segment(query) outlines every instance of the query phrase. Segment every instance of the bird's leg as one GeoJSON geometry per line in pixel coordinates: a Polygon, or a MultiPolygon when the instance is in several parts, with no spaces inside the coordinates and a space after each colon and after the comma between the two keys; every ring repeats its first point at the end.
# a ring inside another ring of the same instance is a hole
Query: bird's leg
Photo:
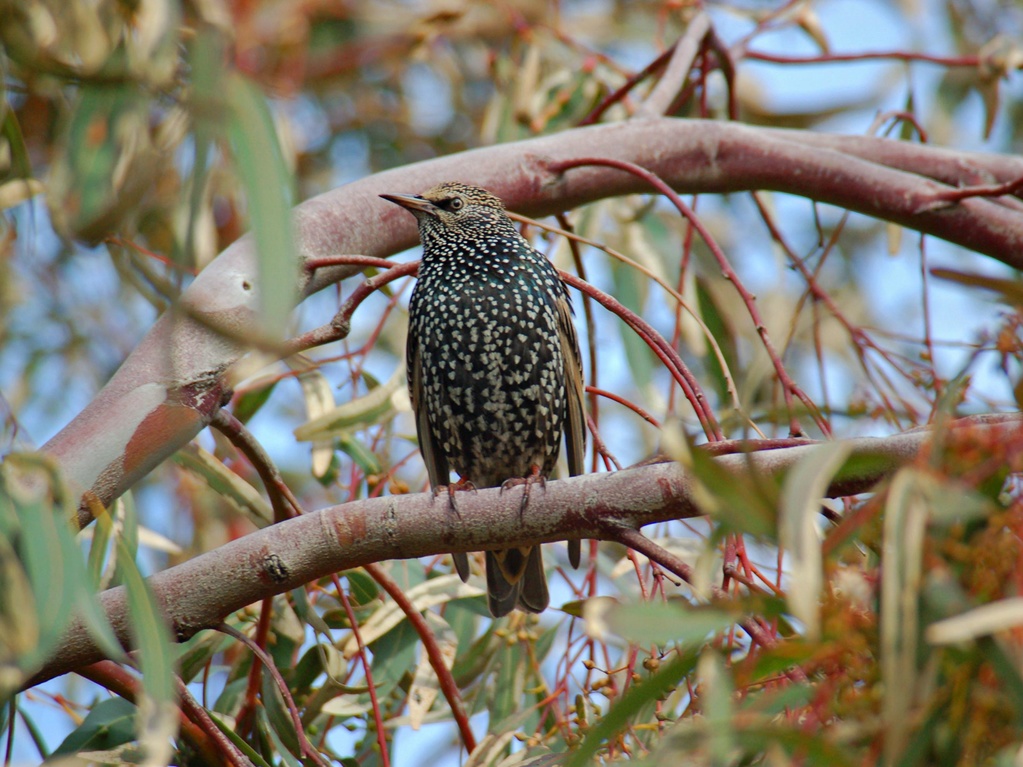
{"type": "Polygon", "coordinates": [[[456,492],[470,490],[476,494],[477,489],[473,482],[465,478],[460,475],[458,481],[454,483],[446,485],[438,485],[432,489],[434,499],[443,491],[446,491],[449,499],[450,509],[460,518],[462,518],[457,508],[455,497],[456,492]]]}
{"type": "Polygon", "coordinates": [[[546,485],[547,477],[541,472],[541,468],[537,464],[532,464],[528,474],[524,477],[516,477],[507,479],[501,486],[501,492],[509,488],[520,485],[525,485],[520,508],[520,519],[528,505],[532,485],[539,483],[546,489],[546,485]]]}

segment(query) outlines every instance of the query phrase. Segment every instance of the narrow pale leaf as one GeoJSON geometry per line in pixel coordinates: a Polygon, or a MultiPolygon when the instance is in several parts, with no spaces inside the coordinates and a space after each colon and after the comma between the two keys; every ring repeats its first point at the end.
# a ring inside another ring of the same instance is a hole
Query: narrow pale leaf
{"type": "Polygon", "coordinates": [[[890,765],[895,763],[906,744],[910,733],[909,712],[913,706],[918,674],[916,660],[919,631],[918,601],[921,585],[924,534],[928,515],[928,503],[924,491],[927,479],[911,468],[897,472],[890,488],[885,513],[883,552],[883,574],[881,586],[881,669],[884,686],[882,713],[887,729],[884,745],[883,764],[890,765]]]}
{"type": "MultiPolygon", "coordinates": [[[[479,596],[486,592],[479,586],[469,583],[463,583],[457,575],[450,574],[430,579],[410,589],[406,595],[417,611],[423,611],[435,605],[455,599],[479,596]]],[[[382,605],[359,629],[364,644],[370,644],[406,619],[405,613],[391,600],[382,605]]],[[[343,655],[350,660],[358,651],[358,644],[352,635],[342,648],[343,655]]]]}
{"type": "Polygon", "coordinates": [[[255,84],[232,72],[223,79],[229,109],[228,132],[238,171],[246,191],[249,210],[249,219],[255,237],[261,288],[259,294],[264,332],[281,336],[297,297],[297,267],[290,214],[292,203],[289,177],[272,117],[264,96],[255,84]]]}
{"type": "Polygon", "coordinates": [[[789,558],[790,578],[787,597],[793,615],[804,624],[806,637],[815,642],[820,636],[820,618],[819,603],[824,579],[820,535],[816,524],[825,491],[851,451],[850,444],[841,442],[828,442],[815,447],[788,472],[783,485],[779,519],[779,542],[789,558]]]}
{"type": "Polygon", "coordinates": [[[949,644],[972,640],[980,637],[1015,628],[1023,624],[1023,597],[1013,597],[978,607],[965,613],[938,621],[928,626],[925,632],[925,639],[932,644],[949,644]]]}
{"type": "Polygon", "coordinates": [[[406,386],[405,368],[402,363],[386,382],[372,389],[365,395],[333,408],[296,428],[294,432],[296,439],[303,441],[333,438],[341,432],[355,430],[386,421],[398,411],[393,397],[406,386]]]}
{"type": "MultiPolygon", "coordinates": [[[[410,723],[413,730],[419,730],[427,713],[440,693],[440,685],[438,676],[432,665],[428,654],[424,647],[409,690],[408,704],[410,723]]],[[[455,633],[446,621],[435,613],[427,610],[423,615],[433,634],[446,667],[450,670],[453,665],[458,645],[455,633]]]]}
{"type": "Polygon", "coordinates": [[[201,476],[217,494],[231,502],[257,526],[264,527],[273,522],[273,511],[269,504],[251,484],[226,466],[214,455],[193,442],[186,445],[174,454],[175,462],[201,476]]]}

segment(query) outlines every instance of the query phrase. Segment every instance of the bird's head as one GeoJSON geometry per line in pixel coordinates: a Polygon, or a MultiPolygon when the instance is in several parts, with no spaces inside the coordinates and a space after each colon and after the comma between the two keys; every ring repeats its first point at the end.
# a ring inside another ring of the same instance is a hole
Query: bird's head
{"type": "Polygon", "coordinates": [[[424,238],[427,233],[474,233],[493,227],[513,227],[500,199],[484,189],[457,182],[443,182],[418,195],[394,194],[381,194],[382,198],[401,206],[416,216],[424,238]]]}

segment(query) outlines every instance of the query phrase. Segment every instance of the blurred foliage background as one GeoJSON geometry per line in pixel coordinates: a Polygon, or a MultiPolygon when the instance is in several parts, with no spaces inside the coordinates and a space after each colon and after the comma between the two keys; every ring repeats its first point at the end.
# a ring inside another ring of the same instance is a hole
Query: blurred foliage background
{"type": "MultiPolygon", "coordinates": [[[[1009,0],[644,2],[606,0],[474,2],[299,0],[0,0],[0,385],[4,454],[40,445],[84,406],[193,275],[252,225],[320,192],[377,171],[484,145],[630,117],[661,71],[652,65],[704,9],[735,66],[738,119],[753,124],[892,136],[966,150],[1019,153],[1023,7],[1009,0]],[[605,101],[648,66],[653,71],[621,100],[605,101]],[[832,61],[833,54],[879,51],[888,56],[832,61]]],[[[789,583],[774,535],[743,548],[741,525],[677,524],[646,532],[702,571],[718,591],[691,599],[645,558],[606,544],[584,575],[555,576],[556,605],[605,594],[625,596],[592,635],[570,611],[491,622],[479,597],[465,599],[444,561],[388,563],[385,571],[413,598],[448,657],[475,731],[489,734],[472,764],[530,763],[584,742],[572,765],[598,752],[606,760],[707,764],[1015,764],[1023,719],[1020,636],[1011,632],[959,642],[924,642],[924,625],[1017,595],[1020,581],[1018,446],[949,442],[925,467],[906,471],[875,494],[830,505],[818,520],[826,539],[819,632],[812,638],[785,605],[789,583]],[[900,578],[886,602],[879,585],[882,551],[900,578]],[[919,609],[882,618],[894,599],[919,609]],[[720,557],[738,567],[722,579],[720,557]]],[[[1017,309],[925,275],[940,264],[1014,278],[1004,267],[895,227],[784,194],[705,196],[692,202],[759,303],[785,364],[837,436],[890,433],[926,423],[936,414],[1015,409],[1021,360],[1017,309]]],[[[201,634],[186,645],[176,667],[188,690],[246,744],[253,763],[296,764],[305,738],[347,764],[460,764],[456,727],[421,657],[421,636],[389,606],[378,582],[361,571],[344,574],[234,615],[229,623],[268,648],[301,714],[301,729],[248,650],[222,635],[201,634]],[[352,621],[369,649],[358,653],[352,621]]],[[[119,504],[108,527],[76,542],[55,528],[41,552],[84,550],[90,557],[52,588],[85,601],[90,590],[127,582],[143,640],[168,662],[144,669],[138,706],[108,694],[117,684],[63,679],[13,699],[3,715],[7,761],[37,762],[50,753],[106,752],[106,763],[135,763],[141,743],[154,758],[175,728],[169,642],[156,626],[135,568],[151,573],[244,534],[268,517],[254,469],[223,437],[205,433],[119,504]]],[[[256,369],[237,387],[233,408],[266,447],[305,508],[426,486],[409,413],[371,407],[363,397],[392,378],[403,351],[407,280],[361,307],[351,337],[307,364],[256,369]],[[354,403],[348,424],[319,437],[319,463],[291,431],[335,402],[354,403]]],[[[680,216],[650,195],[604,201],[569,214],[574,230],[641,263],[644,273],[584,247],[586,277],[647,319],[678,346],[709,392],[728,435],[787,436],[790,421],[778,382],[742,302],[680,216]],[[682,292],[713,334],[736,383],[735,397],[704,336],[649,274],[682,292]]],[[[588,383],[625,401],[596,397],[592,414],[619,464],[627,465],[659,450],[663,421],[695,423],[652,354],[615,317],[579,318],[599,355],[587,354],[588,383]]],[[[12,616],[22,594],[27,615],[49,598],[27,545],[39,507],[63,508],[59,478],[32,464],[47,492],[29,498],[9,474],[3,479],[4,661],[18,668],[29,646],[53,647],[74,597],[57,621],[30,626],[12,616]]],[[[721,55],[704,54],[672,108],[675,117],[728,118],[721,55]]],[[[306,301],[294,315],[293,331],[323,324],[361,276],[306,301]]],[[[224,754],[185,728],[163,760],[196,765],[224,754]]],[[[563,268],[574,264],[567,243],[534,227],[529,231],[563,268]]],[[[613,468],[610,457],[593,454],[592,470],[613,468]]],[[[810,436],[821,437],[812,417],[799,413],[810,436]]],[[[780,487],[765,506],[781,508],[780,487]]]]}

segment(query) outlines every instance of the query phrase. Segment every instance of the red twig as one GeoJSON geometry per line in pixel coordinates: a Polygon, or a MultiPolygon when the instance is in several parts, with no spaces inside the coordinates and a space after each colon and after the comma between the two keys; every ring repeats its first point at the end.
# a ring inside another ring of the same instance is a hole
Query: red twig
{"type": "MultiPolygon", "coordinates": [[[[181,705],[180,725],[182,738],[201,754],[205,762],[220,765],[225,764],[243,766],[249,763],[207,716],[205,710],[200,717],[181,694],[181,689],[187,689],[181,681],[175,676],[181,705]]],[[[77,674],[114,693],[132,703],[136,703],[139,691],[139,678],[111,660],[103,660],[76,670],[77,674]]]]}
{"type": "Polygon", "coordinates": [[[303,267],[310,272],[323,267],[343,265],[356,265],[368,268],[375,267],[389,270],[397,265],[389,259],[360,255],[338,255],[325,257],[307,259],[303,263],[303,267]]]}
{"type": "Polygon", "coordinates": [[[790,432],[794,435],[802,433],[795,412],[793,396],[799,399],[813,416],[818,426],[824,434],[830,435],[830,427],[820,414],[815,405],[788,374],[768,334],[754,297],[744,286],[725,255],[702,222],[674,190],[655,174],[633,163],[609,158],[589,157],[552,163],[550,170],[558,174],[572,168],[594,165],[600,165],[620,169],[641,178],[670,200],[684,217],[691,222],[714,256],[722,270],[724,277],[732,283],[746,306],[763,345],[771,360],[782,386],[790,416],[790,432]]]}
{"type": "Polygon", "coordinates": [[[723,434],[698,382],[682,360],[677,351],[649,324],[614,298],[567,272],[560,271],[561,278],[567,284],[589,294],[610,311],[617,315],[637,333],[665,365],[682,388],[693,407],[708,438],[713,441],[723,439],[723,434]]]}
{"type": "MultiPolygon", "coordinates": [[[[386,271],[366,280],[356,287],[329,324],[314,329],[292,339],[285,344],[285,356],[348,337],[351,327],[351,316],[364,300],[386,284],[401,278],[415,275],[418,271],[419,261],[414,261],[393,266],[386,271]]],[[[348,259],[357,258],[349,255],[348,259]]]]}
{"type": "MultiPolygon", "coordinates": [[[[592,299],[589,295],[584,293],[582,305],[587,327],[587,344],[590,363],[590,387],[598,387],[598,365],[596,335],[596,329],[593,318],[592,299]]],[[[566,237],[578,275],[583,281],[588,281],[579,241],[575,236],[566,237]]],[[[591,417],[595,428],[599,425],[599,410],[597,397],[591,393],[590,402],[591,417]]],[[[562,230],[571,234],[575,234],[572,224],[564,213],[558,213],[556,218],[562,230]]],[[[596,471],[597,454],[594,452],[592,470],[596,471]]]]}
{"type": "Polygon", "coordinates": [[[376,564],[368,564],[364,568],[391,597],[404,613],[422,640],[424,649],[434,670],[437,675],[441,690],[447,701],[460,733],[467,752],[471,754],[476,749],[476,742],[463,706],[460,692],[450,670],[446,665],[433,633],[423,617],[399,586],[385,571],[376,564]]]}
{"type": "Polygon", "coordinates": [[[590,415],[587,413],[587,425],[593,440],[594,450],[594,456],[600,455],[604,460],[606,469],[616,471],[621,470],[622,466],[614,454],[612,454],[600,435],[599,427],[590,415]]]}
{"type": "Polygon", "coordinates": [[[692,584],[694,580],[694,575],[691,567],[680,558],[655,543],[645,536],[638,530],[627,527],[620,527],[615,531],[614,536],[619,542],[645,555],[648,559],[673,573],[687,583],[692,584]]]}
{"type": "Polygon", "coordinates": [[[217,629],[246,645],[270,674],[277,685],[289,713],[302,751],[302,755],[312,760],[323,767],[331,767],[330,763],[323,756],[309,741],[304,730],[297,707],[286,683],[269,654],[254,641],[242,632],[225,623],[221,623],[217,629]]]}
{"type": "Polygon", "coordinates": [[[674,45],[648,64],[643,70],[629,78],[622,86],[607,96],[588,114],[579,122],[580,126],[590,125],[597,122],[600,118],[611,106],[625,98],[634,87],[666,64],[673,54],[675,47],[674,45]]]}
{"type": "Polygon", "coordinates": [[[175,676],[176,687],[180,708],[184,714],[207,734],[211,741],[215,742],[220,749],[216,754],[220,759],[220,763],[228,764],[237,767],[250,767],[251,763],[244,753],[227,737],[213,720],[206,709],[196,701],[184,683],[179,677],[175,676]]]}
{"type": "Polygon", "coordinates": [[[948,207],[962,200],[973,197],[994,197],[1006,195],[1014,195],[1023,189],[1023,177],[1000,184],[970,186],[940,191],[925,197],[919,207],[919,212],[926,212],[948,207]]]}
{"type": "Polygon", "coordinates": [[[793,56],[746,50],[743,54],[743,58],[777,64],[794,65],[874,61],[877,60],[894,60],[908,62],[921,62],[950,67],[978,67],[984,60],[978,56],[970,56],[950,57],[895,50],[853,53],[834,53],[811,56],[793,56]]]}
{"type": "Polygon", "coordinates": [[[380,748],[383,767],[389,767],[390,763],[385,730],[375,684],[372,677],[371,667],[355,614],[347,595],[341,585],[338,577],[335,573],[332,578],[338,596],[344,608],[357,644],[359,657],[363,665],[377,732],[377,740],[380,748]]]}
{"type": "Polygon", "coordinates": [[[711,25],[709,15],[705,11],[697,14],[689,23],[684,33],[673,47],[670,59],[661,78],[637,111],[636,117],[654,117],[666,114],[685,83],[693,66],[694,61],[703,48],[707,37],[711,30],[711,25]]]}
{"type": "MultiPolygon", "coordinates": [[[[257,703],[257,698],[261,685],[261,673],[262,665],[257,662],[253,662],[250,667],[243,705],[237,717],[237,728],[242,737],[248,737],[253,731],[256,719],[255,714],[257,703]]],[[[271,618],[273,611],[273,597],[266,597],[261,602],[261,607],[254,638],[252,640],[255,645],[266,650],[271,618]]]]}
{"type": "MultiPolygon", "coordinates": [[[[772,237],[784,251],[792,265],[802,276],[806,282],[808,291],[816,303],[822,304],[839,323],[844,327],[853,343],[853,347],[864,373],[871,382],[874,390],[881,398],[887,411],[891,414],[894,422],[898,419],[897,411],[885,392],[882,383],[876,380],[875,373],[864,351],[872,350],[896,370],[903,374],[911,384],[915,382],[911,374],[903,373],[889,353],[878,345],[866,332],[847,318],[830,294],[819,285],[817,274],[823,265],[823,257],[814,271],[810,270],[803,259],[799,257],[785,239],[759,194],[755,192],[751,195],[772,237]]],[[[824,248],[825,256],[837,242],[838,236],[842,229],[841,223],[835,230],[824,248]]],[[[896,391],[888,379],[879,368],[877,372],[891,390],[896,391]]],[[[900,397],[905,408],[910,409],[909,404],[900,397]]]]}
{"type": "Polygon", "coordinates": [[[230,412],[221,409],[213,416],[210,425],[222,433],[240,452],[246,456],[259,475],[265,487],[274,511],[274,522],[280,522],[302,513],[301,505],[289,488],[267,452],[240,420],[230,412]]]}
{"type": "Polygon", "coordinates": [[[594,395],[598,395],[611,400],[627,408],[656,428],[660,428],[660,423],[644,409],[638,405],[612,392],[592,386],[586,385],[586,392],[594,395]]]}

